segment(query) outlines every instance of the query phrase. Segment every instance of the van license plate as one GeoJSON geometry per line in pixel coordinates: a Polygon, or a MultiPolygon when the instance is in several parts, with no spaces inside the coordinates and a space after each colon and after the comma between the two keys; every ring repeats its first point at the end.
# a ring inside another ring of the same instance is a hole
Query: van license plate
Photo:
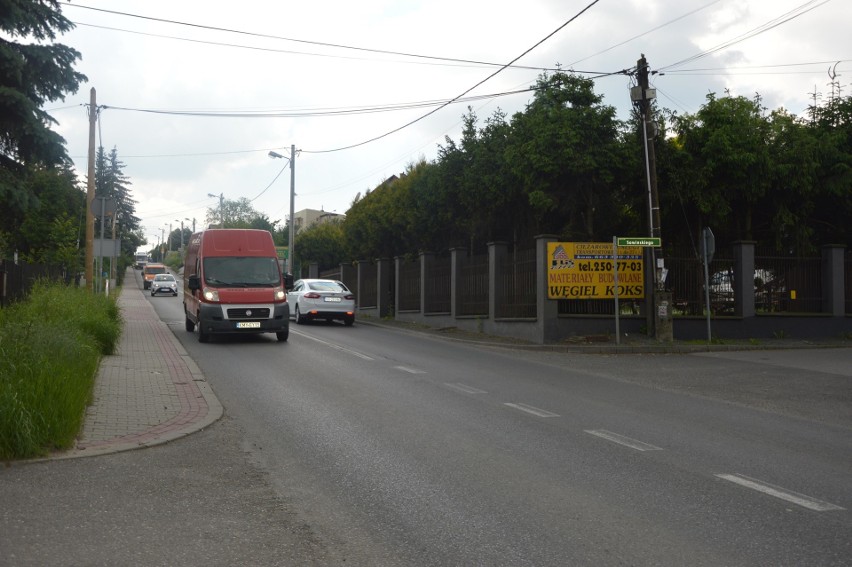
{"type": "Polygon", "coordinates": [[[239,322],[235,324],[238,329],[256,328],[260,328],[261,326],[260,322],[239,322]]]}

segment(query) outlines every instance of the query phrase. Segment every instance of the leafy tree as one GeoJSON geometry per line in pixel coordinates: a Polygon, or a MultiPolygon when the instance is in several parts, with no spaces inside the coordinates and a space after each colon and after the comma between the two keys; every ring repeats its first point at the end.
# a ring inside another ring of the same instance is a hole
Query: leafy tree
{"type": "Polygon", "coordinates": [[[688,200],[695,204],[710,226],[719,227],[724,240],[755,239],[753,221],[757,204],[767,195],[770,187],[769,122],[763,115],[759,102],[740,97],[717,97],[710,93],[706,104],[693,116],[687,115],[678,119],[677,132],[684,151],[688,153],[691,170],[685,177],[691,181],[680,189],[688,200]]]}
{"type": "Polygon", "coordinates": [[[349,209],[344,227],[344,233],[356,259],[373,259],[381,257],[390,258],[410,251],[407,245],[400,243],[398,239],[404,234],[399,229],[403,221],[395,217],[394,212],[401,209],[393,203],[399,198],[400,192],[407,190],[407,184],[398,184],[399,179],[394,176],[375,189],[367,193],[363,198],[357,199],[349,209]]]}
{"type": "Polygon", "coordinates": [[[819,152],[816,136],[808,125],[782,109],[771,114],[769,123],[770,187],[756,210],[756,238],[779,249],[791,249],[803,253],[816,251],[813,245],[814,227],[810,221],[815,213],[815,195],[818,190],[819,152]]]}
{"type": "Polygon", "coordinates": [[[80,250],[85,229],[85,193],[77,186],[74,172],[69,169],[43,169],[33,171],[27,180],[25,188],[34,198],[36,204],[26,215],[22,215],[16,222],[17,230],[11,231],[7,237],[7,244],[12,250],[17,250],[23,259],[30,262],[49,263],[58,262],[75,271],[78,267],[76,254],[68,255],[68,249],[80,250]]]}
{"type": "Polygon", "coordinates": [[[824,107],[819,109],[813,126],[819,160],[817,188],[815,195],[813,226],[817,241],[823,243],[840,243],[852,247],[852,233],[849,229],[849,220],[852,216],[852,97],[834,98],[824,107]]]}
{"type": "Polygon", "coordinates": [[[215,224],[225,228],[258,228],[274,232],[276,223],[269,221],[268,217],[255,209],[248,198],[243,197],[236,200],[222,199],[219,206],[207,208],[206,219],[207,224],[215,224]]]}
{"type": "Polygon", "coordinates": [[[39,203],[33,191],[32,179],[41,169],[57,167],[63,168],[71,164],[64,146],[65,140],[49,128],[57,122],[42,108],[45,103],[63,99],[67,93],[75,93],[85,76],[73,70],[73,66],[81,56],[76,50],[54,42],[57,33],[65,33],[74,25],[62,15],[57,0],[0,0],[0,80],[0,201],[0,222],[12,232],[17,229],[25,213],[38,207],[39,203]]]}
{"type": "Polygon", "coordinates": [[[316,262],[319,266],[320,270],[331,269],[351,259],[342,226],[342,221],[336,219],[328,222],[318,223],[300,232],[295,241],[296,259],[300,264],[304,264],[316,262]]]}
{"type": "Polygon", "coordinates": [[[572,239],[585,240],[600,238],[611,230],[598,225],[603,219],[613,219],[612,204],[617,203],[612,194],[624,163],[624,148],[620,136],[620,123],[616,120],[614,107],[602,105],[602,97],[593,93],[593,81],[559,71],[550,76],[544,75],[537,81],[535,98],[524,113],[516,113],[512,120],[512,141],[506,151],[507,159],[525,191],[533,222],[527,231],[527,235],[537,232],[556,232],[572,239]]]}

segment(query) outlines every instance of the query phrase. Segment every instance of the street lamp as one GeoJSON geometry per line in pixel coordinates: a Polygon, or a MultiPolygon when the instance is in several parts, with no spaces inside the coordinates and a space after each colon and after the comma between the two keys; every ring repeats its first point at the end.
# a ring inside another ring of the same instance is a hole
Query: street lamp
{"type": "MultiPolygon", "coordinates": [[[[291,145],[291,155],[289,159],[289,166],[291,170],[290,183],[290,215],[288,245],[287,272],[293,275],[294,258],[294,243],[295,221],[294,209],[295,197],[295,145],[291,145]]],[[[287,159],[282,155],[271,150],[268,155],[272,158],[278,158],[287,159]]]]}
{"type": "Polygon", "coordinates": [[[224,220],[223,215],[224,211],[223,210],[224,195],[222,192],[218,196],[208,192],[208,197],[219,198],[219,221],[221,225],[220,228],[224,228],[224,220]]]}
{"type": "Polygon", "coordinates": [[[179,249],[182,253],[184,246],[184,227],[183,220],[175,219],[175,222],[179,222],[181,227],[180,234],[180,249],[179,249]]]}

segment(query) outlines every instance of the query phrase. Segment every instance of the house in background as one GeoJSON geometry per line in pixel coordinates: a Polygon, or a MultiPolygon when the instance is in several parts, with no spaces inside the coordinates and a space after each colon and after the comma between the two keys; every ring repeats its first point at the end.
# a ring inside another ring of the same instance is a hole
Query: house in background
{"type": "Polygon", "coordinates": [[[294,226],[297,232],[310,227],[315,224],[319,224],[329,222],[333,220],[343,220],[346,215],[320,210],[308,209],[304,209],[294,214],[295,220],[294,226]]]}

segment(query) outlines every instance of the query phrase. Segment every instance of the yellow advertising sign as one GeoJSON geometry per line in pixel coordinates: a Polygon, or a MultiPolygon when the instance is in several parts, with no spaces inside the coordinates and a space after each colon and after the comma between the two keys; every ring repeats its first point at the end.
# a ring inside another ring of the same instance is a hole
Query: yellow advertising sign
{"type": "MultiPolygon", "coordinates": [[[[614,280],[613,243],[580,243],[552,242],[547,244],[548,262],[547,277],[549,299],[614,299],[614,280]]],[[[643,248],[639,246],[617,247],[618,255],[618,291],[619,299],[644,299],[644,273],[643,248]]]]}

